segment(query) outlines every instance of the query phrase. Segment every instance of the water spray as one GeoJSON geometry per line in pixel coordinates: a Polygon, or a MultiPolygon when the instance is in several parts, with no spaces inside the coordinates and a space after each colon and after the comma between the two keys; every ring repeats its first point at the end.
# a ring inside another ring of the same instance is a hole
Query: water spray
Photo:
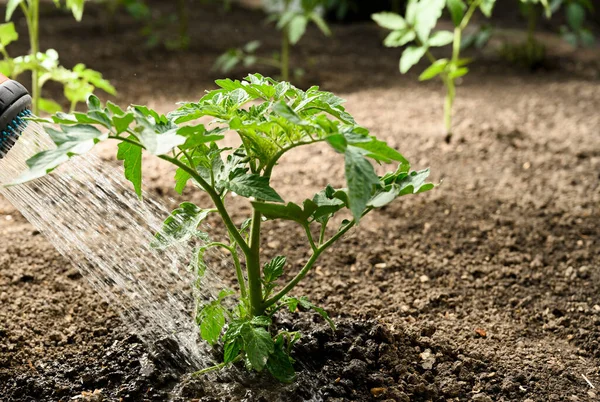
{"type": "Polygon", "coordinates": [[[6,155],[13,147],[27,126],[27,120],[24,118],[32,116],[31,111],[32,99],[26,88],[16,81],[10,79],[0,73],[0,159],[3,159],[6,155]]]}
{"type": "MultiPolygon", "coordinates": [[[[58,251],[78,269],[91,285],[121,316],[123,321],[149,348],[169,370],[193,371],[213,364],[204,344],[198,344],[198,329],[193,317],[196,299],[214,299],[219,289],[223,288],[219,277],[209,272],[203,279],[203,290],[194,297],[192,285],[197,279],[188,267],[190,257],[193,253],[192,245],[182,244],[160,251],[150,247],[170,210],[144,193],[142,202],[125,179],[121,167],[111,166],[92,154],[73,158],[48,175],[26,183],[9,185],[29,168],[26,161],[41,152],[52,150],[56,146],[43,127],[30,119],[36,117],[31,113],[32,98],[23,85],[0,74],[0,195],[6,199],[55,246],[58,251]]],[[[220,264],[223,257],[215,254],[215,263],[220,264]]]]}

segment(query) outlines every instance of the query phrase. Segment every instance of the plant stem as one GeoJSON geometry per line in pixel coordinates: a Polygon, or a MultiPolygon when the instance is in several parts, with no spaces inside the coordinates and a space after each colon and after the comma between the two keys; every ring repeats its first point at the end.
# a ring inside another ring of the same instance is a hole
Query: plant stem
{"type": "Polygon", "coordinates": [[[267,308],[274,304],[288,293],[306,276],[320,256],[321,254],[333,244],[357,223],[353,220],[341,229],[330,239],[316,250],[302,269],[284,288],[271,298],[264,302],[264,308],[267,308]]]}
{"type": "Polygon", "coordinates": [[[212,242],[203,246],[204,249],[207,249],[211,247],[220,247],[225,249],[230,252],[234,261],[234,265],[236,270],[236,274],[240,288],[240,291],[242,298],[245,298],[247,295],[246,285],[241,266],[238,254],[235,245],[230,246],[224,243],[220,242],[212,242]]]}
{"type": "Polygon", "coordinates": [[[283,81],[289,81],[289,61],[290,45],[289,34],[287,29],[282,29],[282,38],[281,61],[281,75],[283,81]]]}
{"type": "MultiPolygon", "coordinates": [[[[30,0],[28,9],[24,2],[20,4],[25,15],[27,23],[30,42],[30,51],[33,58],[37,61],[37,55],[39,51],[39,0],[30,0]]],[[[39,75],[38,66],[34,65],[32,72],[32,108],[33,114],[38,115],[39,113],[39,104],[41,93],[41,89],[39,81],[39,75]]]]}
{"type": "Polygon", "coordinates": [[[189,45],[189,14],[186,2],[186,0],[178,0],[178,6],[179,28],[179,43],[180,49],[187,49],[189,45]]]}
{"type": "Polygon", "coordinates": [[[237,362],[241,360],[242,356],[241,354],[234,359],[230,362],[225,363],[221,363],[217,365],[206,368],[202,370],[197,371],[191,374],[194,377],[202,375],[210,372],[217,371],[218,371],[230,364],[236,363],[237,362]]]}
{"type": "Polygon", "coordinates": [[[535,6],[532,4],[528,6],[528,26],[527,41],[529,49],[533,49],[535,45],[535,33],[537,25],[537,20],[538,16],[537,15],[535,6]]]}
{"type": "Polygon", "coordinates": [[[304,228],[311,247],[314,253],[317,249],[317,247],[315,244],[310,228],[309,224],[302,225],[304,228]]]}
{"type": "MultiPolygon", "coordinates": [[[[158,155],[158,157],[180,168],[191,176],[210,196],[230,235],[232,236],[244,253],[246,255],[250,254],[250,248],[239,232],[228,213],[219,195],[196,171],[177,159],[166,155],[158,155]]],[[[144,149],[146,147],[135,141],[127,138],[116,136],[109,136],[108,138],[130,143],[144,149]]],[[[135,135],[134,133],[128,130],[129,134],[135,135]]]]}
{"type": "Polygon", "coordinates": [[[252,316],[259,316],[264,313],[262,289],[260,259],[260,235],[262,214],[254,209],[253,214],[251,228],[250,253],[246,254],[246,260],[249,292],[250,304],[250,309],[252,316]]]}

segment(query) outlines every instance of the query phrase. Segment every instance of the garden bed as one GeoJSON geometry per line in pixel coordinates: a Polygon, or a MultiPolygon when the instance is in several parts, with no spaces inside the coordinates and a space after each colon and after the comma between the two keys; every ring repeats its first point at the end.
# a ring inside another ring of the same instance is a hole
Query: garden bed
{"type": "MultiPolygon", "coordinates": [[[[176,400],[233,400],[219,389],[228,388],[238,401],[355,400],[594,401],[600,397],[600,119],[600,89],[596,65],[575,58],[532,73],[513,70],[492,57],[481,61],[461,86],[456,109],[456,141],[445,145],[441,125],[443,93],[438,82],[422,85],[397,73],[398,51],[380,48],[380,32],[371,24],[334,27],[335,36],[329,43],[312,31],[297,49],[296,60],[309,68],[303,82],[341,93],[358,122],[405,154],[416,168],[431,166],[434,179],[444,183],[435,191],[393,204],[377,215],[370,215],[336,247],[336,253],[322,257],[316,270],[295,290],[323,306],[339,325],[334,334],[323,322],[311,330],[307,323],[321,320],[303,312],[295,325],[306,333],[296,352],[300,381],[287,387],[231,370],[207,379],[191,379],[171,373],[121,321],[115,311],[100,299],[82,277],[3,198],[0,204],[0,287],[0,401],[67,400],[166,400],[172,391],[176,400]]],[[[118,33],[105,32],[102,14],[94,7],[79,28],[67,16],[59,31],[42,33],[42,47],[56,46],[66,66],[77,60],[103,72],[120,91],[119,103],[144,103],[166,112],[179,100],[196,100],[219,74],[207,72],[220,51],[258,36],[267,48],[277,48],[277,40],[260,21],[260,15],[238,9],[225,17],[209,7],[196,19],[191,50],[182,54],[142,50],[135,23],[124,19],[118,33]]],[[[332,174],[341,185],[344,175],[335,152],[318,148],[292,153],[273,179],[285,199],[298,200],[321,189],[332,174]],[[301,173],[291,178],[285,171],[301,173]]],[[[191,193],[179,198],[172,190],[172,171],[150,159],[145,162],[147,191],[171,206],[183,198],[205,205],[209,199],[191,193]]],[[[307,252],[288,240],[302,237],[301,227],[274,224],[265,242],[265,255],[287,254],[297,268],[307,252]]],[[[235,219],[241,220],[249,211],[240,200],[235,219]]]]}

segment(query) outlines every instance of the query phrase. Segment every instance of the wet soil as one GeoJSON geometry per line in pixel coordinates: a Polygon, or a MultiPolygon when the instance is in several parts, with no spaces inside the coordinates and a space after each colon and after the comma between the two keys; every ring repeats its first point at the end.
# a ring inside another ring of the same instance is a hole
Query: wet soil
{"type": "MultiPolygon", "coordinates": [[[[438,83],[419,84],[413,77],[397,74],[398,50],[380,48],[381,31],[367,24],[334,26],[335,37],[324,41],[314,29],[296,50],[294,60],[308,69],[301,85],[317,84],[341,94],[358,122],[404,153],[416,168],[431,167],[434,180],[444,183],[432,193],[404,199],[370,216],[320,260],[316,268],[295,292],[326,308],[339,325],[335,333],[309,312],[279,317],[283,324],[306,333],[295,352],[300,377],[296,385],[279,386],[263,376],[249,376],[233,369],[201,380],[175,374],[130,332],[113,309],[101,300],[81,277],[8,202],[0,201],[0,401],[124,400],[285,401],[320,399],[331,401],[594,401],[600,398],[600,88],[597,48],[558,59],[534,73],[519,71],[500,62],[493,52],[485,53],[459,87],[453,144],[444,144],[441,126],[443,93],[438,83]]],[[[108,30],[102,9],[92,7],[81,25],[72,24],[69,17],[50,11],[42,36],[42,47],[56,47],[67,67],[80,60],[104,73],[120,91],[118,103],[144,103],[166,112],[178,101],[199,98],[219,75],[209,68],[222,49],[259,37],[266,52],[277,49],[278,39],[257,13],[240,9],[224,16],[218,8],[206,7],[193,20],[191,50],[177,53],[144,49],[138,23],[119,16],[116,32],[108,30]]],[[[312,147],[289,154],[272,180],[286,200],[299,201],[329,184],[341,185],[344,167],[338,155],[323,147],[312,147]]],[[[291,276],[308,256],[302,230],[291,224],[267,224],[263,256],[288,255],[291,276]]],[[[151,159],[145,159],[145,189],[171,206],[184,199],[208,206],[208,199],[192,191],[178,197],[172,189],[172,169],[151,159]]],[[[233,199],[234,219],[241,222],[250,211],[241,199],[233,199]]],[[[101,149],[106,160],[113,160],[113,145],[101,149]]],[[[218,237],[220,224],[212,222],[218,237]]]]}

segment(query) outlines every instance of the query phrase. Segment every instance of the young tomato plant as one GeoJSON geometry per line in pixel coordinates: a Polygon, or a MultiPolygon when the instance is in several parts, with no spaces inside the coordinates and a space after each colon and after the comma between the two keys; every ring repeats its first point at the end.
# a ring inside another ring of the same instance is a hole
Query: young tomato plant
{"type": "Polygon", "coordinates": [[[254,41],[249,43],[240,49],[232,49],[223,54],[215,63],[215,68],[225,72],[229,71],[242,61],[246,67],[258,64],[279,67],[282,80],[288,81],[290,77],[290,53],[291,47],[297,44],[305,34],[308,23],[313,22],[326,37],[331,35],[330,29],[322,15],[329,0],[263,0],[264,8],[269,15],[268,20],[276,23],[277,29],[281,31],[281,50],[279,55],[272,59],[254,56],[260,42],[254,41]]]}
{"type": "Polygon", "coordinates": [[[400,60],[400,73],[405,74],[425,56],[432,64],[420,75],[419,80],[424,81],[440,77],[444,84],[447,91],[444,110],[444,118],[446,133],[446,141],[450,142],[452,135],[452,114],[454,102],[456,95],[456,79],[467,74],[469,70],[466,66],[470,60],[461,58],[461,45],[463,34],[475,12],[479,9],[486,16],[490,18],[495,0],[409,0],[405,16],[401,16],[395,13],[385,12],[374,14],[372,17],[378,25],[392,31],[383,42],[386,47],[399,47],[411,44],[404,50],[400,60]],[[454,26],[454,31],[433,31],[446,6],[449,10],[454,26]],[[442,47],[452,44],[452,54],[450,58],[436,58],[429,49],[433,47],[442,47]]]}
{"type": "MultiPolygon", "coordinates": [[[[50,49],[45,52],[40,52],[39,43],[39,0],[8,0],[5,18],[9,22],[19,7],[24,15],[27,24],[30,42],[30,55],[11,58],[6,48],[12,42],[19,39],[13,23],[0,24],[1,40],[0,53],[4,59],[0,63],[0,73],[15,79],[23,72],[30,71],[32,75],[32,105],[34,114],[38,114],[40,110],[50,113],[54,113],[61,110],[61,105],[51,100],[42,98],[41,94],[44,84],[50,80],[60,82],[64,87],[64,94],[71,104],[71,109],[75,108],[78,102],[84,102],[89,94],[93,92],[97,86],[113,96],[116,92],[109,82],[103,79],[101,74],[80,64],[69,70],[59,65],[58,54],[54,49],[50,49]]],[[[84,0],[66,0],[66,5],[72,12],[75,18],[80,21],[83,14],[84,0]]],[[[61,6],[60,0],[53,0],[57,6],[61,6]]]]}
{"type": "Polygon", "coordinates": [[[99,142],[108,139],[119,141],[117,158],[124,161],[126,179],[131,181],[137,194],[141,196],[142,180],[141,158],[143,150],[176,166],[175,188],[180,194],[189,183],[206,192],[214,205],[207,210],[186,201],[166,219],[162,233],[157,234],[154,246],[160,249],[197,238],[203,241],[195,250],[191,266],[201,278],[207,268],[203,257],[210,248],[224,248],[231,257],[238,282],[238,292],[224,290],[210,303],[198,305],[196,317],[202,338],[212,345],[222,344],[224,349],[223,363],[198,373],[217,369],[242,360],[247,368],[258,371],[267,370],[280,381],[291,382],[295,375],[291,350],[301,334],[280,329],[273,322],[273,316],[282,309],[312,309],[333,325],[326,312],[303,297],[289,294],[307,275],[321,255],[345,234],[357,225],[362,217],[402,196],[428,191],[435,186],[426,182],[429,170],[411,171],[409,162],[397,151],[358,125],[342,105],[342,99],[313,87],[304,92],[285,82],[280,82],[255,74],[240,82],[227,79],[216,81],[220,89],[208,92],[198,103],[186,103],[165,117],[143,106],[133,106],[124,111],[112,103],[102,107],[97,97],[89,97],[89,113],[57,114],[52,119],[61,129],[46,129],[58,148],[40,153],[28,161],[30,170],[14,182],[19,183],[45,175],[72,156],[86,152],[99,142]],[[343,188],[328,187],[302,202],[285,201],[271,185],[271,177],[283,155],[299,147],[318,143],[327,144],[343,156],[347,186],[343,188]],[[283,273],[295,267],[282,255],[265,262],[261,257],[262,227],[269,220],[291,221],[304,230],[310,256],[287,282],[283,282],[283,273]],[[210,241],[208,234],[199,231],[199,225],[211,214],[219,215],[228,232],[227,241],[210,241]],[[247,198],[253,211],[244,221],[235,222],[225,202],[230,193],[247,198]],[[378,177],[370,160],[379,163],[396,163],[397,167],[391,172],[378,177]],[[228,132],[237,134],[241,145],[234,149],[218,145],[228,132]],[[212,117],[211,130],[197,120],[212,117]],[[332,219],[347,210],[347,218],[341,222],[332,219]],[[234,298],[237,304],[223,303],[234,298]],[[103,127],[103,132],[90,123],[103,127]]]}

